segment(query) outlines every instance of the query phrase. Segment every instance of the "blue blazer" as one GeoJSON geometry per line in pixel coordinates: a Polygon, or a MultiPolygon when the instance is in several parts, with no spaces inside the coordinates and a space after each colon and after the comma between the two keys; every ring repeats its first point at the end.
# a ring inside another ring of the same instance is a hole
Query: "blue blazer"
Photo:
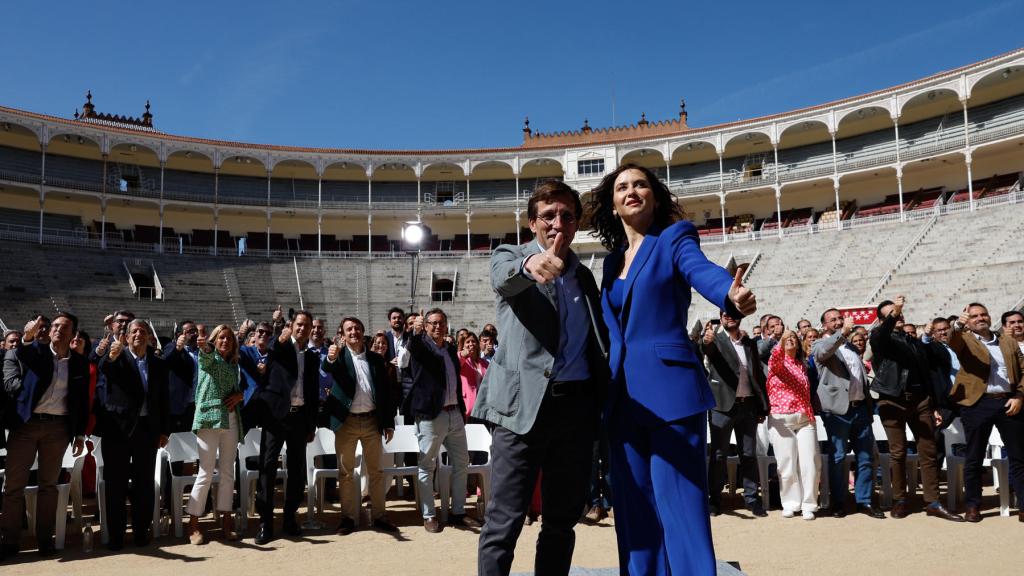
{"type": "Polygon", "coordinates": [[[602,310],[610,338],[609,360],[613,381],[608,407],[615,409],[625,391],[650,420],[672,421],[705,411],[716,406],[703,365],[688,337],[687,314],[691,299],[691,287],[735,318],[743,317],[727,297],[733,278],[725,269],[709,261],[700,249],[698,231],[689,221],[679,221],[660,231],[653,226],[645,236],[625,279],[623,306],[620,315],[613,313],[609,298],[612,285],[619,274],[624,256],[624,245],[605,258],[602,285],[602,310]]]}
{"type": "MultiPolygon", "coordinates": [[[[258,366],[261,356],[256,346],[241,346],[239,362],[241,376],[240,383],[242,387],[243,397],[243,405],[248,405],[256,390],[262,386],[266,378],[266,372],[262,376],[258,370],[258,366]]],[[[269,364],[269,348],[267,358],[263,359],[265,364],[269,364]]]]}

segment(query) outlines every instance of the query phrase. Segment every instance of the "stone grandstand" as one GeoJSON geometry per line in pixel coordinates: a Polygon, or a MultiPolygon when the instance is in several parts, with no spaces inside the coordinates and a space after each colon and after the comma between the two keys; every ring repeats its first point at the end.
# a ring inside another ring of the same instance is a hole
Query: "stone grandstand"
{"type": "MultiPolygon", "coordinates": [[[[0,247],[5,273],[0,285],[3,296],[0,318],[10,327],[19,326],[34,314],[70,310],[80,315],[86,327],[99,327],[103,316],[123,306],[150,320],[163,335],[184,317],[215,323],[269,318],[276,305],[294,308],[304,306],[332,321],[350,313],[365,319],[372,328],[383,328],[387,308],[409,305],[410,258],[305,258],[211,257],[169,254],[138,257],[137,253],[74,247],[37,246],[30,242],[5,242],[0,247]]],[[[944,211],[933,208],[907,213],[907,219],[864,223],[853,228],[703,245],[707,257],[723,266],[751,263],[745,281],[758,296],[760,310],[776,313],[793,325],[801,316],[815,320],[827,306],[867,304],[902,293],[908,296],[907,321],[922,323],[937,315],[956,314],[968,301],[982,301],[996,313],[1024,304],[1024,229],[1010,224],[1024,219],[1024,195],[1017,185],[1011,193],[970,211],[951,205],[944,211]]],[[[418,265],[416,308],[444,307],[451,315],[452,325],[478,330],[494,316],[494,297],[489,284],[488,259],[482,255],[422,258],[418,265]],[[439,277],[455,282],[450,296],[433,290],[439,277]]],[[[718,316],[715,308],[696,294],[689,315],[695,321],[718,316]]],[[[603,256],[596,253],[582,257],[600,279],[603,256]]]]}

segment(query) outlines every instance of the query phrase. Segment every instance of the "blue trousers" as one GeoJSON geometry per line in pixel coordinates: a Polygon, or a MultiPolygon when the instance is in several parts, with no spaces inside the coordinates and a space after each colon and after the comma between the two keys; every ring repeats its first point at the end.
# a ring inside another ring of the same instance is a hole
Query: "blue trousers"
{"type": "Polygon", "coordinates": [[[610,480],[618,505],[615,510],[615,523],[621,574],[637,576],[670,574],[681,575],[716,575],[716,565],[708,507],[705,439],[708,414],[700,413],[677,421],[647,423],[628,402],[617,407],[609,420],[610,480]]]}
{"type": "Polygon", "coordinates": [[[825,412],[822,419],[829,438],[827,449],[830,490],[830,507],[835,508],[843,508],[849,493],[846,462],[846,455],[851,446],[856,458],[855,489],[855,499],[857,504],[870,505],[873,491],[873,472],[872,459],[875,440],[872,431],[873,414],[865,402],[857,407],[850,407],[844,416],[825,412]]]}

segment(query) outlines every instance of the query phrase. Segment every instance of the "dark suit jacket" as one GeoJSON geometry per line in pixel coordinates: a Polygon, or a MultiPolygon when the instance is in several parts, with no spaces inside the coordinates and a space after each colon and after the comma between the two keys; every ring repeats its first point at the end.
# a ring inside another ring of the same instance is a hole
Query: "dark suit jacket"
{"type": "MultiPolygon", "coordinates": [[[[702,344],[702,349],[707,357],[710,370],[710,386],[716,403],[715,410],[728,413],[733,407],[739,380],[738,375],[741,365],[735,349],[728,333],[723,330],[717,334],[712,344],[702,344]]],[[[760,360],[757,343],[745,336],[742,341],[747,366],[746,370],[753,397],[757,399],[757,412],[761,415],[767,415],[769,406],[766,390],[766,379],[760,360]]]]}
{"type": "Polygon", "coordinates": [[[264,404],[267,410],[264,416],[283,421],[289,412],[291,401],[291,391],[298,377],[298,361],[300,354],[304,364],[303,383],[304,413],[307,433],[312,433],[315,429],[316,418],[319,402],[318,388],[319,384],[319,354],[314,350],[306,348],[298,355],[291,339],[282,343],[275,338],[269,345],[267,376],[261,387],[255,394],[264,404]]]}
{"type": "Polygon", "coordinates": [[[410,355],[409,368],[413,381],[413,385],[403,402],[402,413],[432,420],[440,414],[444,406],[445,394],[447,386],[447,367],[441,354],[447,353],[450,357],[455,370],[456,396],[460,414],[466,414],[464,401],[461,394],[460,363],[454,346],[445,345],[443,352],[436,352],[432,342],[428,342],[428,337],[425,333],[411,337],[407,350],[410,355]]]}
{"type": "Polygon", "coordinates": [[[170,402],[169,406],[170,414],[176,416],[185,414],[189,404],[194,404],[195,391],[193,386],[197,369],[197,364],[187,349],[178,351],[176,347],[176,340],[172,340],[163,348],[163,358],[168,362],[169,374],[168,381],[170,402]]]}
{"type": "MultiPolygon", "coordinates": [[[[48,344],[35,341],[7,353],[4,362],[4,388],[8,395],[14,399],[14,413],[8,419],[12,430],[30,419],[42,396],[52,383],[54,368],[54,356],[48,344]]],[[[89,364],[86,357],[71,350],[69,357],[67,403],[67,420],[68,432],[73,436],[84,436],[89,414],[89,364]]]]}
{"type": "MultiPolygon", "coordinates": [[[[344,422],[348,415],[356,393],[357,379],[352,354],[346,345],[338,359],[333,364],[324,359],[322,363],[323,370],[332,376],[333,384],[325,405],[331,417],[330,425],[333,430],[337,430],[344,422]]],[[[389,379],[386,362],[381,356],[367,349],[366,359],[370,369],[370,384],[379,430],[393,429],[395,425],[396,399],[392,397],[393,386],[389,379]]]]}
{"type": "Polygon", "coordinates": [[[97,419],[97,435],[131,435],[137,427],[144,402],[147,409],[149,430],[155,436],[170,434],[168,373],[169,369],[166,361],[157,356],[154,349],[149,348],[146,355],[148,387],[144,387],[141,376],[131,353],[126,348],[113,362],[107,354],[100,360],[99,371],[105,375],[104,385],[97,388],[95,407],[97,419]]]}

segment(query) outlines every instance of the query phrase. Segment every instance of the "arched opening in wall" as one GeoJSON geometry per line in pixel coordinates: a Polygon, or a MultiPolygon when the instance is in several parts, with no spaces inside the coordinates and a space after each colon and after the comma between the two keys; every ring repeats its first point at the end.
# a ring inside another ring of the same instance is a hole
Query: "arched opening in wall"
{"type": "Polygon", "coordinates": [[[431,302],[452,302],[454,299],[455,282],[453,277],[446,277],[434,275],[431,285],[431,302]]]}

